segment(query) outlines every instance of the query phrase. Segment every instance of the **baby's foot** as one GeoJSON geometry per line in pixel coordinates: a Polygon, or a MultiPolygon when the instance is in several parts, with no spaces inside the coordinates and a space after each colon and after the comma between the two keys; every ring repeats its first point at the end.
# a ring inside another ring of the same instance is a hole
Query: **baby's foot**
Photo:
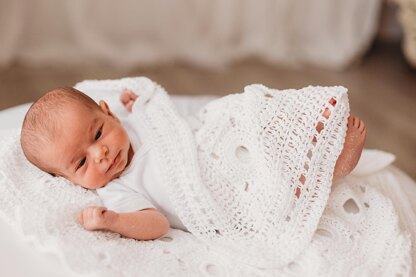
{"type": "Polygon", "coordinates": [[[334,172],[333,181],[339,180],[347,175],[354,169],[357,164],[362,152],[364,145],[366,137],[366,127],[363,121],[354,115],[350,115],[348,119],[348,123],[344,146],[342,151],[340,155],[337,160],[334,172]]]}

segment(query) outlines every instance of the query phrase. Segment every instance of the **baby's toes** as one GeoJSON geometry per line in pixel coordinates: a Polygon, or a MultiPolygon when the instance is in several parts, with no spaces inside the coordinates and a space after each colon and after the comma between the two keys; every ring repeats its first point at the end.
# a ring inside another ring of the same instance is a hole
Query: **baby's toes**
{"type": "Polygon", "coordinates": [[[365,137],[367,132],[367,129],[365,124],[363,124],[363,127],[361,133],[363,137],[365,137]]]}
{"type": "Polygon", "coordinates": [[[351,114],[348,118],[348,122],[347,126],[350,127],[351,127],[355,124],[354,123],[355,116],[351,114]]]}
{"type": "Polygon", "coordinates": [[[361,133],[364,140],[365,140],[367,131],[368,130],[364,127],[363,131],[361,133]]]}
{"type": "Polygon", "coordinates": [[[355,117],[354,120],[353,126],[358,129],[359,129],[360,123],[361,120],[357,117],[355,117]]]}
{"type": "Polygon", "coordinates": [[[363,121],[364,120],[359,120],[359,127],[358,127],[361,132],[363,132],[364,128],[365,130],[365,125],[363,121]]]}

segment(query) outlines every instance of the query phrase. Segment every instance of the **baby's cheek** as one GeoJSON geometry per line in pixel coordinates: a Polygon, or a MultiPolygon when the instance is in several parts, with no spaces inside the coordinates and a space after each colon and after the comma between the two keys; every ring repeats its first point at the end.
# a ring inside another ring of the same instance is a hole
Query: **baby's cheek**
{"type": "Polygon", "coordinates": [[[95,189],[97,186],[97,178],[96,174],[92,170],[88,170],[81,179],[82,185],[84,188],[89,189],[95,189]]]}
{"type": "Polygon", "coordinates": [[[103,187],[108,181],[106,176],[103,174],[99,173],[95,173],[95,174],[89,176],[88,180],[89,188],[91,189],[95,189],[103,187]]]}
{"type": "Polygon", "coordinates": [[[122,140],[128,140],[128,135],[127,133],[121,125],[119,125],[117,129],[117,135],[116,133],[117,139],[122,140]]]}

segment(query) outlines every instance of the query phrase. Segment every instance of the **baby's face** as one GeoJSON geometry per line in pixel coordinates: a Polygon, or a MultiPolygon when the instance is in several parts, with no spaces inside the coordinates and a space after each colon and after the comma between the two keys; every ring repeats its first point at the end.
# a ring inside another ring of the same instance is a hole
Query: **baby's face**
{"type": "Polygon", "coordinates": [[[56,168],[56,174],[65,177],[76,184],[88,189],[96,189],[104,186],[110,181],[119,176],[130,162],[133,155],[129,137],[117,118],[111,112],[105,102],[101,101],[100,106],[101,110],[91,111],[83,107],[74,106],[68,108],[68,112],[63,117],[59,135],[51,145],[47,147],[45,161],[56,168]]]}

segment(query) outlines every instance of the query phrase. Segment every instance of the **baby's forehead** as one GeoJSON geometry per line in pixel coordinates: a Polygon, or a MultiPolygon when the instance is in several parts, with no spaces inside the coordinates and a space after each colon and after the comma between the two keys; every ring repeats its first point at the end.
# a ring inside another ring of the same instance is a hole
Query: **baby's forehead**
{"type": "Polygon", "coordinates": [[[94,124],[101,116],[101,113],[97,110],[91,109],[87,107],[80,105],[71,105],[71,107],[67,107],[61,114],[57,119],[61,128],[61,131],[71,129],[70,127],[73,126],[79,127],[81,130],[88,131],[87,127],[94,124]]]}
{"type": "Polygon", "coordinates": [[[69,87],[65,87],[52,90],[44,94],[43,96],[33,103],[26,114],[22,124],[21,139],[22,150],[29,161],[47,171],[47,168],[42,165],[41,161],[44,155],[45,149],[54,147],[53,142],[65,140],[68,132],[72,126],[82,125],[87,119],[93,117],[94,111],[101,110],[95,101],[81,92],[69,87]]]}
{"type": "Polygon", "coordinates": [[[72,157],[77,155],[82,145],[87,142],[90,137],[90,133],[94,130],[94,126],[98,125],[99,119],[99,114],[89,110],[74,108],[76,109],[68,109],[68,112],[57,118],[57,126],[51,134],[50,132],[49,144],[44,146],[48,149],[50,161],[59,165],[67,164],[72,157]]]}
{"type": "Polygon", "coordinates": [[[96,117],[97,115],[97,109],[93,109],[87,106],[81,104],[75,103],[73,104],[68,106],[67,110],[66,108],[63,114],[65,115],[66,114],[76,116],[80,116],[82,120],[87,120],[93,117],[96,117]]]}
{"type": "Polygon", "coordinates": [[[43,123],[33,130],[42,141],[43,147],[47,148],[51,148],[55,151],[64,148],[72,147],[71,142],[80,137],[90,129],[90,127],[97,118],[97,113],[92,110],[82,106],[83,105],[77,105],[69,104],[55,112],[48,115],[44,115],[44,118],[39,118],[43,123]]]}

